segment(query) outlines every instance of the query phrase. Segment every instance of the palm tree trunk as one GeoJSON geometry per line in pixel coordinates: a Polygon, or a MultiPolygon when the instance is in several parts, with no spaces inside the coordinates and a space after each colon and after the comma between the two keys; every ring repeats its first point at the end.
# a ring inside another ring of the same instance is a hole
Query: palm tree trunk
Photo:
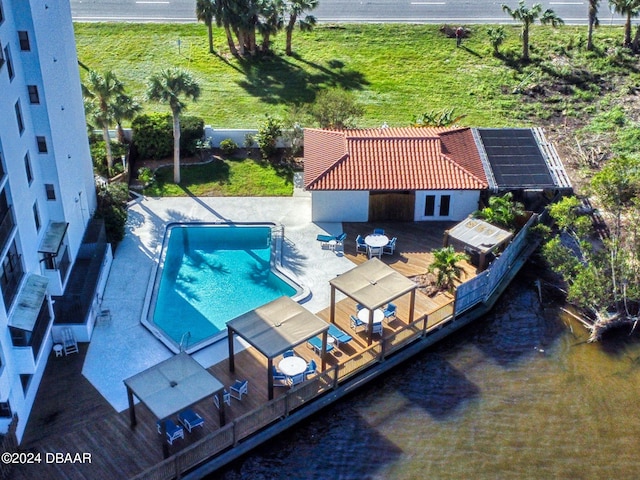
{"type": "Polygon", "coordinates": [[[631,43],[631,12],[627,12],[627,16],[625,24],[624,42],[623,46],[626,47],[630,47],[631,43]]]}
{"type": "Polygon", "coordinates": [[[227,39],[229,49],[232,55],[237,56],[238,54],[233,37],[229,24],[225,22],[224,27],[227,39]]]}
{"type": "Polygon", "coordinates": [[[106,151],[107,165],[109,172],[109,174],[113,167],[113,158],[109,134],[108,124],[104,123],[102,126],[103,133],[103,137],[105,144],[106,151]]]}
{"type": "Polygon", "coordinates": [[[207,27],[208,25],[208,31],[209,49],[210,53],[214,54],[213,37],[212,22],[208,22],[207,27]]]}
{"type": "Polygon", "coordinates": [[[288,24],[286,28],[286,49],[285,51],[286,55],[291,56],[292,54],[292,33],[295,27],[295,23],[297,19],[297,15],[292,14],[289,20],[288,24]]]}
{"type": "Polygon", "coordinates": [[[173,117],[173,126],[174,148],[174,183],[179,184],[181,180],[180,171],[180,126],[179,111],[172,111],[173,117]]]}
{"type": "Polygon", "coordinates": [[[124,130],[121,122],[117,122],[116,125],[117,137],[119,142],[124,145],[126,142],[127,144],[126,140],[124,130]]]}
{"type": "Polygon", "coordinates": [[[594,46],[593,43],[593,39],[594,21],[592,17],[589,18],[588,33],[588,38],[587,47],[586,47],[588,51],[592,51],[594,46]]]}
{"type": "Polygon", "coordinates": [[[529,27],[530,26],[526,25],[523,28],[523,35],[522,33],[523,41],[523,60],[528,62],[529,58],[529,27]]]}

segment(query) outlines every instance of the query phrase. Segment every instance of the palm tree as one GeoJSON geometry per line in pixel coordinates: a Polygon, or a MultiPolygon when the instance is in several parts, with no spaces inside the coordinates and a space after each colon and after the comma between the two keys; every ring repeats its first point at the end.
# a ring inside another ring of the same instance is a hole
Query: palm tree
{"type": "Polygon", "coordinates": [[[427,269],[431,273],[437,272],[436,281],[436,286],[450,290],[454,287],[454,281],[460,277],[462,270],[458,262],[469,259],[468,255],[455,251],[452,245],[438,249],[432,250],[433,260],[427,269]]]}
{"type": "Polygon", "coordinates": [[[200,95],[200,86],[191,73],[183,69],[177,68],[170,68],[152,76],[148,80],[147,92],[146,92],[148,100],[168,104],[171,110],[173,119],[174,155],[174,181],[176,184],[180,183],[180,113],[187,107],[182,98],[192,99],[196,101],[200,95]]]}
{"type": "Polygon", "coordinates": [[[204,22],[208,29],[209,51],[210,53],[214,53],[213,38],[213,34],[212,27],[215,15],[216,9],[216,3],[212,0],[196,0],[196,12],[197,20],[204,22]]]}
{"type": "Polygon", "coordinates": [[[302,13],[306,11],[315,9],[318,5],[318,0],[289,0],[287,3],[287,10],[289,14],[289,20],[285,29],[286,31],[286,55],[292,55],[292,34],[297,22],[301,31],[310,31],[315,26],[317,19],[312,15],[308,15],[303,19],[298,20],[302,13]]]}
{"type": "Polygon", "coordinates": [[[474,216],[483,219],[489,223],[506,228],[511,228],[515,227],[515,222],[517,218],[523,216],[525,212],[523,204],[513,200],[513,194],[510,191],[501,197],[497,196],[489,197],[488,206],[474,213],[474,216]]]}
{"type": "Polygon", "coordinates": [[[593,50],[594,47],[593,42],[593,34],[594,28],[599,27],[599,20],[597,16],[600,2],[600,0],[589,0],[588,15],[589,24],[588,29],[588,33],[587,50],[593,50]]]}
{"type": "Polygon", "coordinates": [[[132,97],[122,92],[121,94],[117,95],[112,105],[113,113],[113,118],[116,123],[118,142],[125,143],[124,132],[122,126],[122,122],[125,120],[132,120],[142,109],[141,105],[132,97]]]}
{"type": "Polygon", "coordinates": [[[520,0],[517,9],[511,9],[508,5],[504,4],[502,6],[503,11],[510,15],[513,19],[522,23],[522,29],[523,51],[522,60],[529,61],[529,31],[530,27],[538,18],[543,25],[551,23],[554,27],[564,24],[563,20],[555,14],[554,10],[548,9],[543,12],[541,4],[535,4],[530,8],[525,5],[525,0],[520,0]]]}
{"type": "Polygon", "coordinates": [[[499,49],[502,44],[506,38],[506,33],[503,26],[501,25],[496,27],[490,27],[487,31],[488,37],[489,35],[490,42],[493,48],[493,55],[497,58],[500,54],[499,49]]]}
{"type": "Polygon", "coordinates": [[[83,94],[86,100],[85,104],[89,115],[92,121],[96,123],[102,130],[105,143],[107,162],[107,166],[110,171],[113,167],[113,157],[109,133],[109,128],[114,119],[113,103],[118,96],[124,94],[124,86],[117,78],[113,71],[108,71],[103,75],[95,71],[91,70],[87,76],[86,83],[82,85],[83,94]]]}
{"type": "Polygon", "coordinates": [[[640,15],[640,0],[609,0],[609,4],[614,8],[614,12],[625,16],[626,18],[624,34],[624,41],[623,46],[627,47],[631,47],[631,18],[640,15]]]}

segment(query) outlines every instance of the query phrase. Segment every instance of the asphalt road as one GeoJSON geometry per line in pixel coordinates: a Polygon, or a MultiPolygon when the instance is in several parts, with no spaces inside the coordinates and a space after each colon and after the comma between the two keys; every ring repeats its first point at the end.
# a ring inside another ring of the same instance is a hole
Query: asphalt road
{"type": "MultiPolygon", "coordinates": [[[[313,13],[320,22],[385,22],[477,24],[482,23],[512,23],[511,19],[500,9],[503,2],[515,8],[518,0],[493,1],[489,0],[319,0],[319,6],[313,13]]],[[[77,21],[150,22],[195,22],[195,0],[70,0],[73,18],[77,21]]],[[[551,8],[568,24],[587,24],[588,0],[568,0],[566,1],[540,1],[544,8],[551,8]]],[[[601,25],[616,24],[624,24],[624,19],[617,15],[612,15],[607,8],[607,2],[603,2],[599,16],[601,25]]],[[[531,5],[535,0],[531,0],[527,3],[531,5]]]]}

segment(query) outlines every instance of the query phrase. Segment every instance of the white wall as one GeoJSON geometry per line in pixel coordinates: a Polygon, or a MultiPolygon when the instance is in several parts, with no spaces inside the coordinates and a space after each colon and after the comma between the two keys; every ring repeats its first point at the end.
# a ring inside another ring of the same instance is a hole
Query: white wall
{"type": "Polygon", "coordinates": [[[312,191],[312,222],[364,222],[368,221],[369,200],[369,191],[312,191]]]}
{"type": "Polygon", "coordinates": [[[414,221],[459,221],[464,219],[470,214],[478,209],[480,195],[480,191],[474,190],[461,190],[443,191],[415,191],[415,208],[414,221]],[[435,216],[425,216],[425,200],[428,195],[436,195],[435,210],[435,216]],[[450,207],[448,216],[439,216],[440,202],[442,195],[451,195],[450,207]]]}

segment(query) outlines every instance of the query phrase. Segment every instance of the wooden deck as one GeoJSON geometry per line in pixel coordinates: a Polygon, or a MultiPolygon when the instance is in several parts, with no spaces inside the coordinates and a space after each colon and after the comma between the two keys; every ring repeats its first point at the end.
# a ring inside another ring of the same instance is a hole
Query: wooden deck
{"type": "MultiPolygon", "coordinates": [[[[82,374],[82,367],[88,346],[82,344],[79,354],[60,358],[50,357],[21,446],[24,450],[42,453],[43,464],[15,466],[11,477],[18,480],[37,478],[96,479],[130,478],[163,460],[161,437],[156,430],[156,422],[151,413],[140,403],[136,408],[138,424],[133,430],[130,426],[128,409],[120,413],[116,412],[82,374]],[[45,454],[53,452],[91,454],[91,463],[69,463],[63,464],[45,463],[45,454]]],[[[382,260],[408,277],[425,273],[430,262],[430,249],[441,247],[443,230],[451,225],[422,223],[376,223],[375,227],[384,228],[389,237],[398,236],[398,245],[395,256],[384,255],[382,260]]],[[[238,378],[249,379],[249,394],[240,401],[232,399],[231,407],[226,407],[227,423],[267,403],[267,359],[254,349],[250,348],[236,354],[236,372],[231,374],[226,360],[212,367],[208,370],[227,386],[238,378]]],[[[353,337],[353,341],[336,348],[328,357],[328,365],[334,365],[363,351],[368,344],[365,331],[354,332],[349,327],[349,316],[355,312],[355,303],[350,299],[339,301],[336,307],[336,324],[353,337]]],[[[185,434],[185,440],[177,439],[168,451],[173,454],[220,428],[218,412],[210,398],[193,407],[205,420],[204,427],[185,434]]],[[[364,235],[372,231],[372,225],[351,223],[343,226],[348,235],[344,254],[358,264],[368,260],[365,254],[355,252],[355,238],[358,233],[364,235]]],[[[439,294],[432,298],[417,292],[414,319],[427,314],[451,302],[453,297],[448,294],[439,294]]],[[[385,335],[402,328],[407,324],[410,296],[406,295],[394,301],[398,307],[397,319],[384,323],[385,335]]],[[[297,354],[308,360],[314,359],[319,366],[321,361],[305,343],[295,349],[297,354]]],[[[475,268],[466,264],[463,282],[475,274],[475,268]]],[[[317,314],[322,318],[329,319],[329,307],[317,314]]],[[[275,397],[282,395],[287,389],[275,388],[275,397]]]]}

